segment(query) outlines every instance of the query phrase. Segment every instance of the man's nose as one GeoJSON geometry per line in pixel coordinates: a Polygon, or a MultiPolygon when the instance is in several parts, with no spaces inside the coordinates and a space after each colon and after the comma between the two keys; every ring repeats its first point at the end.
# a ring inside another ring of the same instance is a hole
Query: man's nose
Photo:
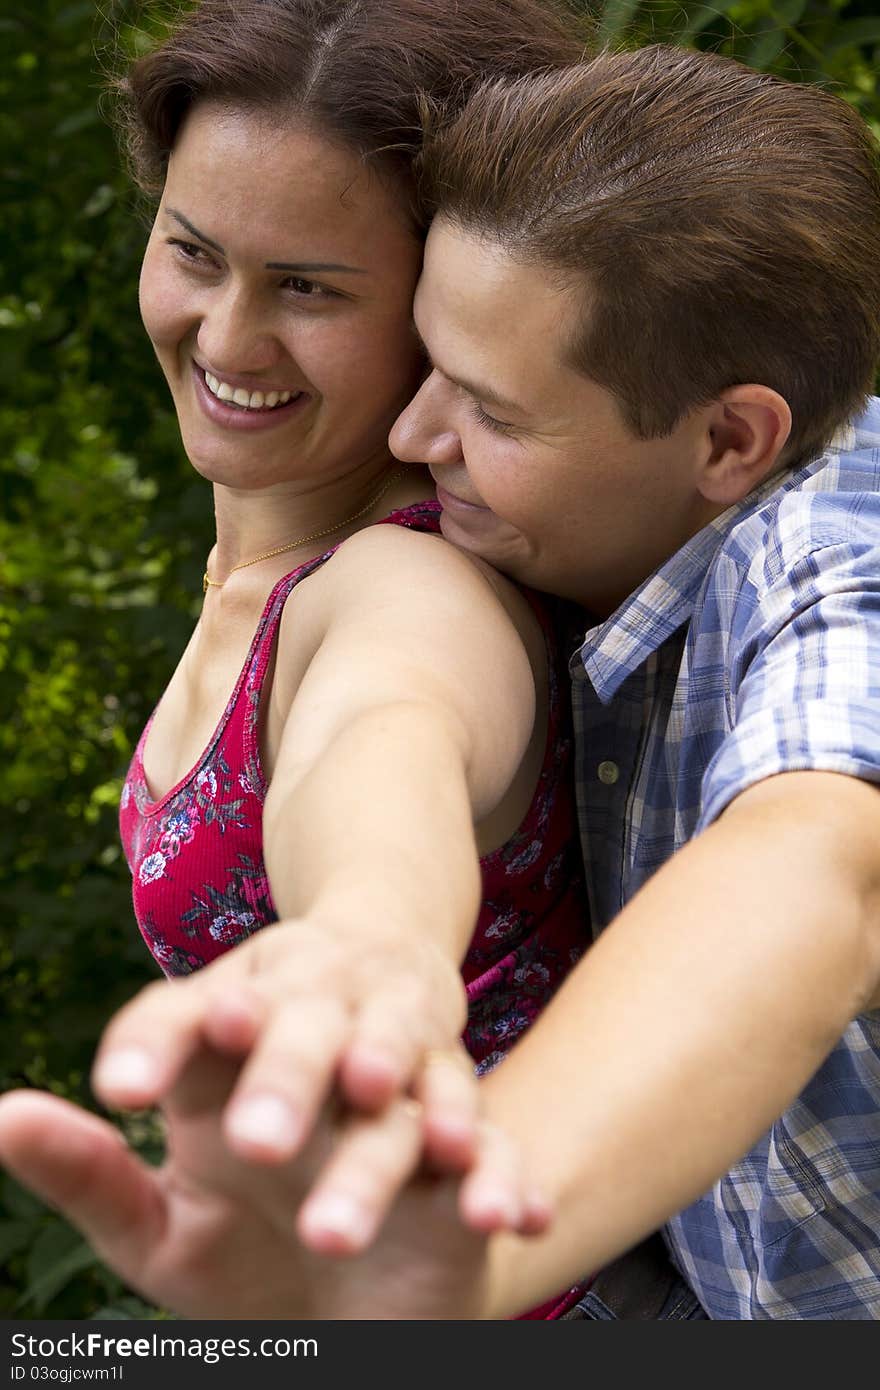
{"type": "Polygon", "coordinates": [[[434,464],[449,464],[461,461],[461,443],[458,433],[448,422],[448,397],[450,389],[436,371],[431,373],[392,427],[388,442],[392,451],[402,462],[434,464]]]}

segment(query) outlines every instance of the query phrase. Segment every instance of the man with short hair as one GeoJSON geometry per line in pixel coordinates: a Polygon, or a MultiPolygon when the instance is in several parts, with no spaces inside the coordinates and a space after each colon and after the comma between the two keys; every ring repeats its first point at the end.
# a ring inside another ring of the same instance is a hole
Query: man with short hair
{"type": "Polygon", "coordinates": [[[880,179],[870,138],[851,109],[821,91],[782,83],[719,58],[659,47],[601,57],[563,74],[485,87],[426,153],[427,181],[437,204],[414,314],[434,369],[392,432],[396,454],[428,462],[438,487],[445,537],[521,581],[574,600],[584,615],[572,664],[581,828],[597,943],[522,1053],[544,1058],[542,1116],[530,1145],[573,1232],[645,1220],[645,1147],[657,1171],[654,1192],[686,1208],[666,1226],[672,1256],[712,1318],[880,1318],[880,795],[880,414],[868,415],[857,438],[845,426],[869,390],[880,351],[880,179]],[[582,1076],[548,1097],[564,1038],[582,1076]]]}

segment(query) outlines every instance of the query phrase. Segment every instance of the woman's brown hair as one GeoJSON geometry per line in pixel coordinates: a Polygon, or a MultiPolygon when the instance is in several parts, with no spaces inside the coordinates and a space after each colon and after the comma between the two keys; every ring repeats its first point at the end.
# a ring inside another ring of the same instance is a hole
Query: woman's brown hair
{"type": "Polygon", "coordinates": [[[630,427],[643,438],[668,434],[689,409],[713,400],[727,387],[754,381],[777,390],[792,408],[793,427],[785,457],[791,462],[819,453],[836,427],[858,410],[871,386],[880,348],[880,179],[876,146],[865,124],[844,101],[817,87],[784,82],[718,56],[659,45],[628,53],[605,53],[574,68],[529,79],[490,82],[476,92],[458,119],[426,142],[424,158],[425,195],[456,225],[501,244],[515,257],[564,272],[582,306],[579,329],[566,354],[576,368],[614,393],[630,427]]]}
{"type": "Polygon", "coordinates": [[[420,100],[456,109],[479,80],[494,76],[513,76],[575,62],[583,52],[585,30],[560,0],[310,0],[201,0],[178,21],[162,43],[134,63],[117,83],[118,113],[134,176],[144,192],[160,193],[168,160],[187,112],[200,100],[214,100],[250,110],[277,110],[282,118],[300,120],[320,134],[343,144],[403,181],[404,191],[412,192],[411,163],[421,144],[420,100]]]}

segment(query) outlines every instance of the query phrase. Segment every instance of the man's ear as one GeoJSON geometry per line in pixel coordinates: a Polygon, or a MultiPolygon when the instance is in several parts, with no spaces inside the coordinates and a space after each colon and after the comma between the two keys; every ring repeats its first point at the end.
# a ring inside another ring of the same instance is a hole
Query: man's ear
{"type": "Polygon", "coordinates": [[[791,430],[791,411],[785,399],[772,389],[758,384],[748,384],[727,389],[705,409],[705,452],[698,482],[699,493],[709,502],[726,507],[740,500],[774,472],[791,430]]]}

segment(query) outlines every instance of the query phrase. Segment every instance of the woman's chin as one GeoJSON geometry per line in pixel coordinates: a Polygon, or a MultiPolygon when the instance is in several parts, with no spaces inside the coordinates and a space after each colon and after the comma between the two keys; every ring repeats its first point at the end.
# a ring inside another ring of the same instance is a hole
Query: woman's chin
{"type": "Polygon", "coordinates": [[[197,441],[184,441],[184,448],[192,468],[204,479],[213,485],[242,490],[260,489],[273,486],[290,480],[290,457],[276,465],[264,456],[252,461],[243,456],[241,449],[223,450],[201,447],[197,441]]]}

